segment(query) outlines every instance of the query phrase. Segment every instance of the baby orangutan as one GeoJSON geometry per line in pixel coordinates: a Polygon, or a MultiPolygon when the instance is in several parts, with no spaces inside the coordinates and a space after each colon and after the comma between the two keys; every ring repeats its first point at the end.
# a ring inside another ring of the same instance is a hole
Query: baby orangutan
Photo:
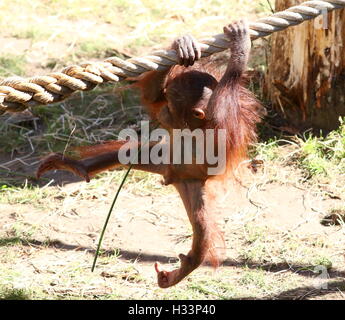
{"type": "MultiPolygon", "coordinates": [[[[225,132],[226,168],[221,177],[226,178],[231,172],[245,158],[248,145],[256,139],[256,124],[260,119],[260,105],[252,94],[242,86],[243,74],[246,69],[251,46],[248,24],[244,21],[238,21],[224,27],[224,32],[229,41],[231,53],[226,70],[221,77],[200,63],[194,63],[202,57],[199,45],[191,36],[184,36],[174,41],[172,49],[176,50],[180,65],[171,67],[168,71],[151,71],[138,78],[134,86],[141,90],[143,102],[152,120],[157,121],[161,127],[167,130],[173,138],[175,129],[205,130],[212,129],[217,133],[220,129],[225,132]]],[[[164,177],[166,184],[173,184],[181,196],[193,230],[192,248],[187,255],[179,254],[181,264],[178,269],[171,271],[164,271],[159,264],[155,264],[159,287],[166,288],[178,283],[205,261],[211,262],[213,266],[218,267],[220,259],[216,245],[222,237],[210,212],[211,203],[207,181],[213,178],[209,173],[210,163],[195,164],[195,149],[189,150],[193,155],[193,164],[164,164],[144,163],[133,164],[134,169],[160,174],[164,177]]],[[[47,171],[57,169],[70,171],[88,181],[97,173],[120,166],[119,150],[129,142],[120,140],[78,149],[81,156],[77,159],[68,158],[61,154],[53,154],[44,159],[38,170],[38,177],[47,171]]],[[[153,148],[155,144],[150,143],[149,148],[153,148]]],[[[215,139],[215,149],[219,139],[215,139]]]]}

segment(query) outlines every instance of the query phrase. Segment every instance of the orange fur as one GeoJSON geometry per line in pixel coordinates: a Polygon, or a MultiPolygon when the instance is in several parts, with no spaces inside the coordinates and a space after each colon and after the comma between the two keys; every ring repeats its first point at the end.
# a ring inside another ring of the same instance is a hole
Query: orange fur
{"type": "Polygon", "coordinates": [[[73,151],[77,154],[79,158],[84,159],[82,158],[87,158],[110,152],[116,151],[117,150],[126,143],[126,141],[112,140],[95,145],[78,147],[74,148],[73,151]]]}
{"type": "MultiPolygon", "coordinates": [[[[181,267],[172,271],[162,271],[157,264],[156,269],[158,276],[158,282],[161,287],[169,287],[180,281],[207,259],[215,268],[219,265],[224,245],[224,239],[219,229],[211,206],[215,202],[211,190],[210,183],[224,182],[237,168],[240,162],[246,159],[248,148],[256,139],[256,125],[260,120],[262,112],[261,106],[252,93],[243,86],[243,70],[245,69],[248,56],[241,60],[242,51],[238,51],[234,59],[230,60],[223,76],[212,64],[204,63],[197,63],[191,67],[174,66],[165,72],[152,71],[140,76],[132,87],[140,88],[142,95],[142,103],[146,108],[152,120],[158,120],[163,127],[169,130],[188,128],[194,131],[194,128],[219,130],[224,129],[226,133],[226,165],[227,169],[222,176],[210,176],[207,171],[209,164],[156,165],[152,163],[146,164],[142,163],[136,164],[135,168],[163,175],[167,184],[172,183],[177,188],[183,201],[193,228],[193,239],[192,248],[187,256],[181,255],[181,267]],[[203,117],[195,117],[195,111],[200,111],[203,117]]],[[[127,141],[109,141],[95,146],[80,147],[75,150],[81,160],[68,159],[61,155],[51,156],[39,169],[39,174],[52,169],[58,169],[69,170],[83,177],[109,169],[115,168],[119,164],[118,151],[127,141]]],[[[240,45],[245,45],[239,40],[236,45],[240,45]]]]}
{"type": "MultiPolygon", "coordinates": [[[[208,104],[207,108],[211,115],[211,120],[207,122],[203,129],[226,129],[226,150],[227,168],[224,174],[220,176],[213,176],[211,180],[216,180],[221,183],[229,177],[234,177],[234,171],[247,156],[248,147],[256,141],[256,124],[260,121],[262,112],[262,107],[253,94],[242,85],[245,80],[245,75],[239,78],[235,78],[225,86],[219,89],[217,86],[221,78],[220,72],[211,65],[198,63],[191,67],[173,66],[167,74],[165,79],[162,83],[164,92],[168,86],[173,87],[173,93],[167,98],[163,94],[156,103],[149,100],[150,96],[145,94],[145,90],[153,85],[154,73],[149,73],[140,79],[136,86],[143,91],[142,102],[148,110],[151,116],[155,119],[163,106],[167,104],[168,100],[172,99],[172,105],[193,103],[189,101],[197,100],[199,96],[193,97],[194,91],[193,85],[196,77],[213,87],[217,94],[212,104],[208,104]],[[185,99],[182,101],[176,101],[179,95],[185,99]]],[[[209,233],[207,245],[209,249],[207,259],[215,267],[219,266],[222,255],[222,248],[225,248],[223,236],[217,225],[215,218],[211,212],[213,210],[208,210],[207,227],[209,233]]],[[[181,121],[183,121],[184,114],[181,112],[181,121]]],[[[215,202],[211,198],[210,203],[215,202]]],[[[191,111],[186,108],[185,112],[191,111]]]]}

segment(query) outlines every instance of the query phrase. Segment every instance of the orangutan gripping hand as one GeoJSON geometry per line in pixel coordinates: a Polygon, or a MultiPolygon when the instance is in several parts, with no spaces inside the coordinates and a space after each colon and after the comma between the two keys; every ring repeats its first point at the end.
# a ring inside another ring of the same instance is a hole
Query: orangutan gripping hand
{"type": "Polygon", "coordinates": [[[172,49],[175,50],[178,56],[179,61],[179,65],[182,65],[186,67],[194,65],[195,61],[199,60],[201,57],[201,51],[200,46],[196,40],[190,35],[186,35],[177,39],[173,42],[172,49]]]}
{"type": "Polygon", "coordinates": [[[248,62],[251,46],[251,42],[248,24],[246,20],[242,20],[239,22],[235,22],[224,27],[223,29],[224,33],[230,41],[231,58],[233,62],[234,66],[232,67],[243,67],[239,70],[240,74],[244,72],[248,62]]]}

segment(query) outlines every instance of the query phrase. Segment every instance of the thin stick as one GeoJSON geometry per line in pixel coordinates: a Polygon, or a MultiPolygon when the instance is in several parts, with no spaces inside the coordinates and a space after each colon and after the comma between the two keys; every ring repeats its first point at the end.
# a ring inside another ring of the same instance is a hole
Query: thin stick
{"type": "MultiPolygon", "coordinates": [[[[107,217],[102,230],[93,262],[93,264],[91,269],[92,273],[94,271],[101,246],[108,223],[110,219],[110,217],[116,202],[124,184],[132,168],[133,164],[131,164],[127,170],[125,174],[117,191],[108,213],[107,217]]],[[[135,155],[135,157],[140,155],[141,149],[140,147],[135,155]]],[[[142,147],[146,145],[149,141],[149,137],[144,143],[142,147]]],[[[157,128],[159,125],[158,123],[153,130],[157,128]]]]}
{"type": "Polygon", "coordinates": [[[121,190],[132,168],[132,163],[127,170],[123,178],[115,196],[111,206],[108,213],[107,217],[102,230],[97,248],[93,262],[93,264],[91,270],[93,272],[95,268],[97,260],[102,242],[110,217],[118,197],[121,190]]]}
{"type": "Polygon", "coordinates": [[[270,0],[267,0],[269,6],[272,13],[274,14],[275,12],[275,10],[274,10],[270,0]]]}

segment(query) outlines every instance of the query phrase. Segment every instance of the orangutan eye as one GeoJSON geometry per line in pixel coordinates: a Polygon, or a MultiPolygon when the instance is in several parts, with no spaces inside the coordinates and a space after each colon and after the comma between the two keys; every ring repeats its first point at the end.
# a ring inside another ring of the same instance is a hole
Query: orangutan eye
{"type": "Polygon", "coordinates": [[[193,112],[193,116],[196,118],[200,119],[204,119],[205,118],[205,114],[203,110],[200,108],[196,108],[191,112],[193,112]]]}

